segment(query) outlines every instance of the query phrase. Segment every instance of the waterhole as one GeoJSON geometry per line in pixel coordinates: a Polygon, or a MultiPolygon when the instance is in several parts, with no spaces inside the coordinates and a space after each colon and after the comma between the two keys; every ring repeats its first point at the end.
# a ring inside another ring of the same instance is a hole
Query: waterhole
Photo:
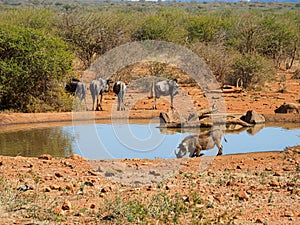
{"type": "MultiPolygon", "coordinates": [[[[81,155],[89,159],[121,159],[126,158],[130,159],[135,158],[147,159],[164,158],[176,158],[175,150],[185,137],[201,132],[206,130],[192,129],[187,130],[175,129],[165,129],[159,128],[159,122],[136,121],[125,124],[111,124],[110,121],[101,121],[100,123],[92,124],[87,123],[79,124],[75,126],[71,123],[50,123],[23,125],[2,126],[0,132],[0,154],[10,156],[37,157],[42,154],[49,154],[55,157],[65,157],[73,153],[81,155]]],[[[223,151],[223,155],[253,152],[274,151],[282,151],[289,146],[300,145],[300,124],[267,124],[263,126],[236,131],[232,131],[226,130],[222,139],[223,151]]],[[[204,155],[217,155],[217,149],[215,146],[212,150],[203,151],[204,155]]]]}

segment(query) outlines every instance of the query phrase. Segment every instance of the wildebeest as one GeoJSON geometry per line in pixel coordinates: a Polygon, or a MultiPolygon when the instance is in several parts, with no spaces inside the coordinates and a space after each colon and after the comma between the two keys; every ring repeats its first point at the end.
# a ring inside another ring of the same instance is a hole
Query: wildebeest
{"type": "Polygon", "coordinates": [[[179,93],[178,90],[177,80],[175,79],[172,80],[168,79],[166,80],[160,81],[155,84],[154,87],[154,102],[153,109],[156,109],[156,98],[160,98],[160,96],[166,96],[170,95],[171,103],[171,108],[173,109],[173,97],[179,93]]]}
{"type": "Polygon", "coordinates": [[[70,83],[69,83],[65,86],[65,90],[73,94],[75,94],[75,97],[79,98],[81,102],[84,102],[86,107],[87,107],[86,99],[87,89],[85,84],[78,79],[74,78],[73,77],[70,83]]]}
{"type": "MultiPolygon", "coordinates": [[[[188,153],[189,153],[189,157],[197,157],[201,156],[200,152],[202,151],[200,150],[207,150],[212,149],[216,145],[218,149],[218,154],[216,155],[222,155],[223,146],[222,146],[221,142],[222,138],[222,134],[221,130],[212,130],[207,132],[199,134],[200,135],[192,135],[185,137],[181,143],[180,143],[178,147],[179,151],[178,150],[177,154],[175,149],[175,154],[177,158],[181,158],[188,153]]],[[[227,141],[226,138],[225,141],[227,141]]]]}
{"type": "Polygon", "coordinates": [[[111,80],[105,80],[101,78],[99,78],[97,79],[92,81],[90,85],[90,90],[92,98],[92,110],[94,110],[94,108],[95,100],[97,99],[96,109],[97,111],[101,110],[102,112],[102,103],[103,95],[104,93],[109,91],[111,80]],[[100,96],[100,105],[99,102],[99,94],[100,96]]]}
{"type": "Polygon", "coordinates": [[[122,110],[121,111],[125,110],[124,97],[125,97],[126,89],[126,84],[124,82],[120,81],[119,81],[115,83],[113,87],[113,91],[118,97],[118,102],[117,111],[118,111],[122,110]]]}

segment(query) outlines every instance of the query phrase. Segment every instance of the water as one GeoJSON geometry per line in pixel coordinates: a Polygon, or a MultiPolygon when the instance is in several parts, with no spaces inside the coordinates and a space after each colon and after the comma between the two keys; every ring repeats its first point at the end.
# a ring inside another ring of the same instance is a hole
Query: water
{"type": "MultiPolygon", "coordinates": [[[[92,159],[133,158],[146,158],[150,159],[159,158],[176,158],[174,151],[182,140],[187,136],[191,135],[199,130],[167,130],[158,128],[159,124],[157,122],[148,124],[140,121],[128,124],[112,124],[108,123],[94,124],[87,123],[74,126],[70,123],[45,124],[14,126],[4,126],[0,128],[0,155],[35,157],[45,153],[50,154],[56,157],[64,157],[74,153],[82,155],[87,158],[92,159]]],[[[282,127],[282,123],[263,127],[259,127],[255,132],[254,128],[236,132],[226,131],[225,136],[227,142],[222,138],[223,150],[223,155],[230,154],[253,152],[272,151],[281,151],[288,146],[300,145],[300,124],[282,127]]],[[[202,151],[206,155],[217,155],[217,149],[215,146],[212,150],[202,151]]]]}

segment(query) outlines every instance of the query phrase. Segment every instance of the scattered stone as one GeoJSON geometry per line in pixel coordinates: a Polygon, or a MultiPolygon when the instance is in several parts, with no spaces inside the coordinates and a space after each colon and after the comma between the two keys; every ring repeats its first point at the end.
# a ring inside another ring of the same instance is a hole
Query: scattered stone
{"type": "Polygon", "coordinates": [[[61,190],[60,186],[56,185],[57,184],[52,184],[51,186],[50,184],[50,189],[53,190],[61,190]]]}
{"type": "Polygon", "coordinates": [[[95,209],[96,207],[96,205],[92,203],[90,206],[91,209],[95,209]]]}
{"type": "Polygon", "coordinates": [[[238,192],[239,201],[240,200],[248,200],[249,198],[249,196],[245,191],[241,190],[238,192]]]}
{"type": "Polygon", "coordinates": [[[69,201],[65,201],[62,206],[62,208],[61,206],[62,210],[70,210],[71,208],[71,203],[69,201]]]}
{"type": "Polygon", "coordinates": [[[51,188],[49,187],[47,187],[43,190],[46,192],[50,192],[51,190],[51,188]]]}
{"type": "Polygon", "coordinates": [[[282,176],[282,174],[276,171],[274,174],[274,176],[282,176]]]}
{"type": "Polygon", "coordinates": [[[38,159],[47,160],[51,160],[52,158],[52,156],[48,154],[43,154],[39,156],[38,159]]]}
{"type": "Polygon", "coordinates": [[[74,190],[72,185],[71,184],[67,184],[65,187],[67,190],[72,191],[74,190]]]}
{"type": "Polygon", "coordinates": [[[149,175],[150,174],[154,176],[160,176],[161,174],[155,171],[149,171],[149,175]]]}
{"type": "Polygon", "coordinates": [[[79,160],[83,160],[85,159],[81,156],[76,154],[73,154],[71,155],[65,158],[67,158],[68,159],[79,160]]]}
{"type": "Polygon", "coordinates": [[[111,191],[112,190],[111,187],[106,187],[102,188],[100,192],[102,193],[106,193],[111,191]]]}
{"type": "Polygon", "coordinates": [[[233,186],[233,182],[231,180],[227,182],[226,186],[233,186]]]}
{"type": "Polygon", "coordinates": [[[272,171],[272,168],[268,167],[267,168],[266,166],[265,171],[272,171]]]}
{"type": "Polygon", "coordinates": [[[214,196],[214,199],[218,201],[220,203],[222,203],[224,199],[223,196],[219,195],[215,195],[217,196],[214,196]]]}
{"type": "Polygon", "coordinates": [[[84,184],[86,186],[88,186],[91,187],[95,185],[93,183],[89,181],[85,181],[84,184]]]}
{"type": "Polygon", "coordinates": [[[261,218],[257,218],[255,222],[256,223],[264,223],[264,220],[261,218]]]}
{"type": "Polygon", "coordinates": [[[115,176],[115,173],[112,171],[106,171],[104,175],[107,177],[111,177],[115,176]]]}
{"type": "Polygon", "coordinates": [[[285,211],[284,216],[287,217],[293,217],[294,215],[292,211],[285,211]]]}
{"type": "Polygon", "coordinates": [[[98,176],[97,172],[92,171],[88,171],[89,174],[93,176],[98,176]]]}
{"type": "Polygon", "coordinates": [[[270,181],[269,184],[270,186],[275,187],[280,186],[280,183],[275,179],[274,179],[270,181]]]}
{"type": "Polygon", "coordinates": [[[83,217],[84,216],[83,213],[82,213],[78,212],[80,213],[75,213],[74,216],[79,217],[83,217]]]}
{"type": "Polygon", "coordinates": [[[239,165],[235,168],[240,169],[241,169],[243,168],[239,165]]]}
{"type": "Polygon", "coordinates": [[[55,176],[59,178],[63,177],[63,175],[61,173],[57,172],[56,171],[55,176]]]}

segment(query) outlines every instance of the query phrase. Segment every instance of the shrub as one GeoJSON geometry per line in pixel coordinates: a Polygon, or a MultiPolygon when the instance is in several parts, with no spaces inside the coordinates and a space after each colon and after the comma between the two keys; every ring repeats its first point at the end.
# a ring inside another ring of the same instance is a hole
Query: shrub
{"type": "Polygon", "coordinates": [[[232,85],[236,85],[239,80],[243,83],[243,87],[249,89],[258,89],[263,87],[265,82],[269,79],[275,76],[275,71],[272,62],[267,61],[266,59],[256,54],[247,54],[243,55],[239,55],[234,59],[231,67],[233,72],[227,75],[226,79],[228,83],[232,85]]]}
{"type": "Polygon", "coordinates": [[[65,100],[63,89],[62,87],[58,87],[58,83],[63,81],[68,75],[72,67],[72,55],[67,49],[66,44],[58,38],[50,36],[32,29],[0,24],[0,110],[6,109],[27,112],[62,110],[68,110],[62,104],[65,100]]]}

